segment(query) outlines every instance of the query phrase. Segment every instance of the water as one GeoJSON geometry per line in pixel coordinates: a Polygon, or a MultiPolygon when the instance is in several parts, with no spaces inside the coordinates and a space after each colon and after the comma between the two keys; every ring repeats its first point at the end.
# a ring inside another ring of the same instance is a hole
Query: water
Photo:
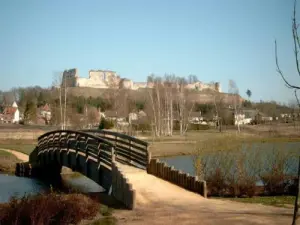
{"type": "MultiPolygon", "coordinates": [[[[297,175],[300,152],[300,145],[299,141],[294,143],[267,143],[253,144],[250,146],[245,146],[240,150],[234,151],[212,152],[200,153],[199,158],[204,165],[205,163],[205,168],[206,174],[208,174],[217,168],[224,169],[232,173],[234,171],[239,159],[244,159],[242,162],[248,174],[253,174],[258,175],[257,171],[270,172],[274,164],[277,166],[281,159],[285,160],[283,165],[285,174],[294,176],[297,175]]],[[[196,175],[194,164],[196,156],[185,155],[187,156],[177,156],[160,158],[160,160],[177,169],[194,176],[196,175]]],[[[262,183],[258,178],[257,185],[262,185],[262,183]]]]}
{"type": "Polygon", "coordinates": [[[0,174],[0,202],[5,202],[9,201],[10,198],[14,196],[17,197],[22,197],[27,194],[39,193],[43,191],[48,190],[49,187],[37,180],[21,177],[17,177],[12,175],[0,174]]]}
{"type": "MultiPolygon", "coordinates": [[[[50,186],[36,179],[21,177],[13,176],[15,175],[0,174],[0,203],[8,202],[11,197],[15,197],[20,198],[28,194],[35,194],[50,190],[50,186]]],[[[62,175],[64,185],[69,186],[79,191],[85,193],[98,192],[102,192],[105,190],[96,183],[88,178],[84,176],[77,176],[75,177],[71,175],[62,175]]]]}

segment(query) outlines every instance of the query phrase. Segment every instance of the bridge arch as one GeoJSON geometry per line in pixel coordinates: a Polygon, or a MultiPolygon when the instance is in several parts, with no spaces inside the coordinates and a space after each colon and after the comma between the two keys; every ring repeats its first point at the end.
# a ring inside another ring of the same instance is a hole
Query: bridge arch
{"type": "Polygon", "coordinates": [[[32,167],[31,172],[31,176],[44,177],[51,177],[60,174],[62,166],[70,168],[74,171],[79,172],[91,179],[108,191],[112,183],[112,176],[111,172],[112,168],[112,163],[114,160],[114,144],[102,138],[86,132],[67,130],[56,130],[44,134],[38,138],[38,144],[34,151],[30,154],[29,161],[29,165],[32,167]]]}

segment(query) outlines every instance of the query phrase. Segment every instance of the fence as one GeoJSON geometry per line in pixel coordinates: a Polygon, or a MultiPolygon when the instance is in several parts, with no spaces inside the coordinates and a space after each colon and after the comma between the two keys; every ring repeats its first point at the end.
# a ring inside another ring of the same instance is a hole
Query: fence
{"type": "Polygon", "coordinates": [[[112,194],[115,198],[121,202],[129,209],[134,209],[136,205],[136,194],[135,190],[133,190],[132,186],[128,181],[124,175],[119,169],[116,164],[113,161],[112,166],[112,194]]]}
{"type": "Polygon", "coordinates": [[[144,169],[146,169],[149,161],[151,157],[148,150],[148,143],[146,142],[131,136],[111,131],[105,130],[82,130],[83,132],[87,132],[107,140],[114,143],[114,148],[116,157],[116,161],[133,166],[144,169]]]}
{"type": "Polygon", "coordinates": [[[174,169],[175,168],[168,166],[165,162],[161,162],[157,159],[151,159],[151,160],[147,169],[147,172],[172,183],[186,189],[199,194],[206,198],[207,196],[206,182],[198,180],[198,178],[182,172],[182,171],[174,169]]]}

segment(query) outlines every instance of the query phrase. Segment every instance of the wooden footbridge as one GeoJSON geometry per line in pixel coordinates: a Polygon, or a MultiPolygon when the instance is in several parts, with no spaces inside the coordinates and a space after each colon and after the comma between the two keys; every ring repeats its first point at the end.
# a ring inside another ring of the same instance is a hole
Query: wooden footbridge
{"type": "Polygon", "coordinates": [[[25,163],[18,163],[16,167],[16,175],[43,178],[54,178],[60,175],[63,166],[70,168],[75,171],[79,172],[91,179],[103,187],[108,193],[112,194],[130,208],[134,208],[136,195],[133,183],[128,180],[130,173],[138,173],[143,172],[145,179],[147,174],[152,174],[163,179],[205,196],[205,182],[199,181],[194,177],[181,172],[162,163],[155,159],[151,159],[151,154],[148,147],[148,143],[131,136],[115,132],[104,130],[82,130],[78,131],[72,130],[56,130],[44,134],[38,138],[38,144],[29,157],[29,162],[25,163]]]}

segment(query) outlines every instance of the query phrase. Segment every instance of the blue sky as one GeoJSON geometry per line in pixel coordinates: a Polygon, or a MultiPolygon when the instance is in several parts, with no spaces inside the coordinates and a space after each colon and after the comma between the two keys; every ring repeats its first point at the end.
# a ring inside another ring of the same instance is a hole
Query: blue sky
{"type": "MultiPolygon", "coordinates": [[[[293,0],[140,0],[115,0],[107,1],[97,0],[93,1],[67,0],[23,0],[0,0],[0,72],[1,76],[0,89],[7,90],[14,86],[26,86],[39,85],[46,88],[51,85],[54,72],[75,67],[79,69],[80,76],[87,77],[89,69],[108,69],[116,71],[123,77],[127,77],[136,81],[145,81],[147,76],[151,73],[162,75],[166,73],[173,73],[180,76],[197,75],[200,80],[205,82],[220,81],[223,90],[227,92],[229,79],[234,79],[239,88],[241,95],[245,97],[245,93],[248,88],[253,92],[252,99],[256,101],[263,100],[275,100],[281,102],[287,102],[293,99],[293,92],[285,87],[282,80],[276,72],[274,56],[274,38],[278,41],[279,58],[282,69],[291,81],[299,84],[300,79],[297,75],[293,55],[293,46],[291,30],[291,20],[293,5],[293,0]]],[[[300,19],[300,1],[298,7],[300,19]]]]}

